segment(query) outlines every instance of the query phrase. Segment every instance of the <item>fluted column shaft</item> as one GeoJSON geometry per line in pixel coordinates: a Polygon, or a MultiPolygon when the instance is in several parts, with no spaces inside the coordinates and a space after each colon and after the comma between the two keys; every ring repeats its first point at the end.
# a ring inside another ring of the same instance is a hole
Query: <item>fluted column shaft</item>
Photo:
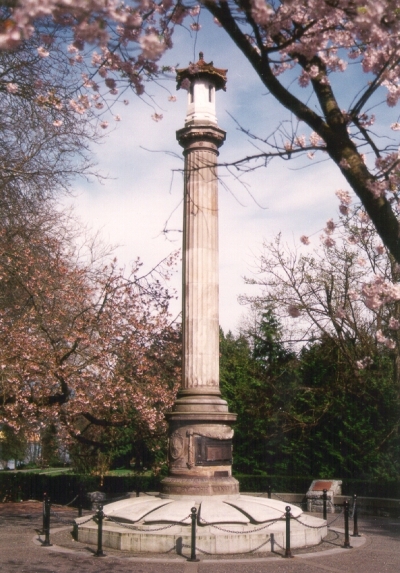
{"type": "Polygon", "coordinates": [[[184,128],[177,133],[178,140],[184,148],[185,162],[183,259],[183,361],[182,390],[196,389],[200,392],[212,389],[213,393],[218,393],[219,385],[219,307],[218,232],[218,193],[217,162],[218,150],[225,138],[225,132],[216,126],[204,126],[198,125],[184,128]]]}

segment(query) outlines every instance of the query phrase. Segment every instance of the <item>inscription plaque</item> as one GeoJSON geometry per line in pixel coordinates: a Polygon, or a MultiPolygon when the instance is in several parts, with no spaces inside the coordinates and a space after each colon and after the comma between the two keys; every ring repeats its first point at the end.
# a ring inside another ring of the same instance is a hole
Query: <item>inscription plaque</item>
{"type": "Polygon", "coordinates": [[[219,440],[202,436],[195,437],[195,464],[204,466],[221,465],[232,465],[232,439],[219,440]]]}
{"type": "Polygon", "coordinates": [[[316,481],[313,487],[313,491],[322,491],[325,489],[327,489],[329,491],[332,485],[332,482],[330,481],[316,481]]]}

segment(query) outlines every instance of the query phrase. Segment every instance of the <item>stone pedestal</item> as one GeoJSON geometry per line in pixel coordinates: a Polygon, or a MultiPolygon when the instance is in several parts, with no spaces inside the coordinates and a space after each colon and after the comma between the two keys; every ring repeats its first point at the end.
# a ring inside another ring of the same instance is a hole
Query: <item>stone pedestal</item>
{"type": "Polygon", "coordinates": [[[307,504],[307,512],[323,512],[323,498],[322,498],[324,489],[327,490],[327,513],[335,513],[334,499],[335,495],[341,495],[341,487],[342,481],[336,480],[314,480],[306,494],[307,504]]]}

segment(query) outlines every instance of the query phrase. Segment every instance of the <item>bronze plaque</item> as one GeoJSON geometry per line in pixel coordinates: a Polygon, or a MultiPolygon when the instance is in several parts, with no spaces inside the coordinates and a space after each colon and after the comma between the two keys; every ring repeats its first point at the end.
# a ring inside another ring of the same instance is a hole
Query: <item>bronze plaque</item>
{"type": "Polygon", "coordinates": [[[322,491],[325,489],[329,490],[331,488],[332,482],[330,481],[318,481],[314,484],[312,492],[313,491],[322,491]]]}
{"type": "Polygon", "coordinates": [[[195,438],[195,461],[196,465],[210,466],[215,465],[232,465],[232,440],[228,439],[224,440],[219,440],[200,436],[195,438]]]}

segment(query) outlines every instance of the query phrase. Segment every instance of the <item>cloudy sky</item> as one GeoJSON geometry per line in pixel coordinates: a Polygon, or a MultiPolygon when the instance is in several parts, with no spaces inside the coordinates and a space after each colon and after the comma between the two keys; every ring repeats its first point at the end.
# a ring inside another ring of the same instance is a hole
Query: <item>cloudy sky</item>
{"type": "MultiPolygon", "coordinates": [[[[183,126],[186,113],[186,91],[175,91],[175,82],[172,78],[157,85],[149,83],[148,92],[152,99],[142,100],[130,93],[123,96],[129,98],[130,104],[117,103],[113,111],[121,116],[121,121],[110,127],[108,136],[95,152],[99,170],[109,178],[102,183],[97,181],[76,183],[73,203],[79,216],[94,230],[100,230],[104,240],[118,246],[116,256],[127,267],[138,255],[149,268],[181,245],[182,205],[181,149],[176,141],[175,132],[183,126]],[[164,119],[156,123],[151,117],[154,112],[162,114],[164,119]],[[167,99],[172,93],[178,98],[174,104],[167,99]]],[[[220,322],[223,329],[235,331],[246,309],[238,304],[238,295],[258,288],[244,285],[243,276],[254,276],[257,260],[264,240],[272,240],[280,231],[288,243],[297,242],[302,234],[313,235],[317,245],[319,232],[325,225],[326,220],[335,215],[338,205],[334,190],[346,187],[339,172],[327,162],[317,163],[307,160],[288,162],[277,160],[268,167],[249,173],[242,182],[221,172],[220,197],[220,322]]],[[[227,92],[217,92],[217,109],[218,123],[227,133],[227,139],[220,151],[221,162],[239,158],[255,152],[254,141],[238,131],[238,123],[265,138],[272,133],[278,121],[288,119],[284,109],[267,96],[265,89],[244,58],[222,31],[204,17],[203,28],[197,36],[182,28],[174,37],[174,49],[163,57],[163,63],[186,68],[190,61],[197,61],[199,51],[203,51],[206,62],[213,60],[215,67],[228,68],[227,92]]],[[[180,291],[179,268],[173,284],[180,291]]],[[[178,314],[180,307],[178,302],[172,310],[178,314]]]]}

